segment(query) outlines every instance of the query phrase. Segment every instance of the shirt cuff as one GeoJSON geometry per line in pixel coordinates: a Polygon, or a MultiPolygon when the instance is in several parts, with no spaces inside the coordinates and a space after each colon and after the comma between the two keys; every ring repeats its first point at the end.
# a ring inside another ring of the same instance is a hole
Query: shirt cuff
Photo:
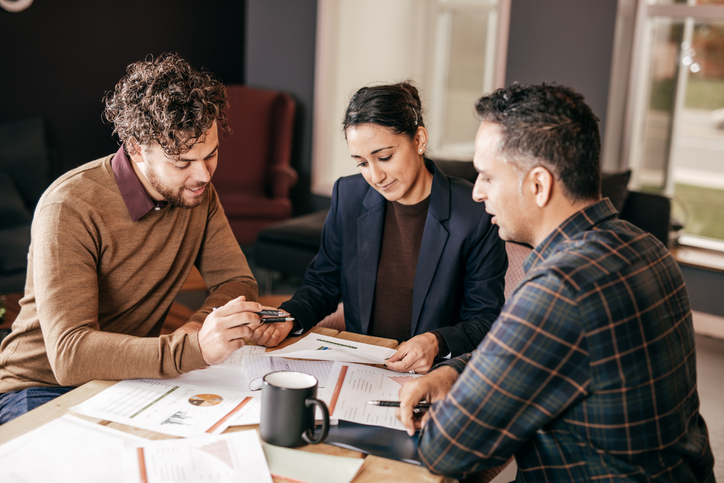
{"type": "Polygon", "coordinates": [[[444,338],[440,332],[436,330],[430,332],[436,337],[438,345],[438,354],[437,359],[449,359],[451,356],[451,352],[444,338]],[[441,356],[440,354],[446,354],[445,356],[441,356]]]}
{"type": "MultiPolygon", "coordinates": [[[[292,330],[290,332],[291,335],[302,335],[304,331],[304,328],[300,321],[292,314],[290,313],[291,316],[294,317],[292,330]]],[[[285,309],[280,309],[283,310],[285,309]]]]}

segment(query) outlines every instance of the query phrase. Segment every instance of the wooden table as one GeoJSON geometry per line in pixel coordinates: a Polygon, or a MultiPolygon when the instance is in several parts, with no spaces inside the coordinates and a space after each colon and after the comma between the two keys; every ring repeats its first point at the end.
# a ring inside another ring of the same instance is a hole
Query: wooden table
{"type": "MultiPolygon", "coordinates": [[[[308,445],[297,449],[305,451],[349,457],[364,458],[364,463],[353,481],[357,483],[373,483],[390,481],[441,482],[455,481],[431,473],[423,467],[358,452],[323,443],[318,445],[308,445]]],[[[96,380],[85,384],[20,417],[0,426],[0,445],[57,418],[69,412],[69,408],[86,400],[118,382],[96,380]]],[[[394,348],[398,343],[393,340],[344,332],[326,328],[314,328],[313,332],[335,337],[394,348]]],[[[81,417],[89,421],[149,439],[171,439],[175,437],[122,424],[84,416],[73,413],[76,417],[81,417]]],[[[231,432],[252,429],[258,429],[258,425],[229,427],[225,432],[231,432]]],[[[282,348],[300,339],[291,337],[277,348],[282,348]]],[[[287,481],[274,478],[275,482],[284,483],[287,481]]]]}

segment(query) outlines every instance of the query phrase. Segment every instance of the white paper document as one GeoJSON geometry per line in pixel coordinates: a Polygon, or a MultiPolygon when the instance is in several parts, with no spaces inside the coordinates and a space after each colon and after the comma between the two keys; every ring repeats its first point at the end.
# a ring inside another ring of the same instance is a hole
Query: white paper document
{"type": "Polygon", "coordinates": [[[399,390],[404,383],[421,376],[417,374],[407,374],[369,366],[347,363],[335,362],[325,389],[320,398],[327,403],[331,418],[363,424],[380,426],[405,431],[404,427],[395,416],[395,408],[374,406],[367,403],[371,400],[399,400],[399,390]]]}
{"type": "Polygon", "coordinates": [[[394,349],[322,335],[310,332],[306,337],[282,349],[264,353],[268,356],[278,356],[291,358],[336,361],[373,364],[382,364],[397,351],[394,349]]]}
{"type": "Polygon", "coordinates": [[[190,483],[207,481],[217,483],[235,483],[239,482],[262,483],[272,483],[272,478],[256,431],[243,431],[234,433],[214,436],[200,436],[184,439],[148,441],[135,447],[128,446],[125,451],[126,467],[126,481],[136,483],[190,483]]]}
{"type": "Polygon", "coordinates": [[[237,350],[230,355],[225,361],[220,364],[222,366],[241,366],[243,362],[246,357],[265,353],[267,348],[263,346],[245,345],[245,346],[237,350]]]}
{"type": "Polygon", "coordinates": [[[207,389],[215,389],[239,391],[249,391],[249,384],[244,375],[243,364],[245,358],[264,353],[266,348],[262,346],[245,345],[245,346],[231,354],[223,363],[207,367],[203,369],[195,370],[172,379],[167,379],[166,382],[173,382],[178,384],[202,386],[207,389]]]}
{"type": "Polygon", "coordinates": [[[243,408],[251,399],[247,393],[215,389],[211,393],[206,387],[180,384],[169,381],[140,379],[121,381],[78,405],[70,408],[75,412],[89,416],[182,437],[207,433],[217,432],[227,419],[243,408]]]}
{"type": "Polygon", "coordinates": [[[136,436],[90,422],[72,415],[65,415],[0,446],[0,482],[51,483],[122,483],[124,468],[124,444],[131,443],[137,444],[148,440],[136,436]]]}
{"type": "Polygon", "coordinates": [[[225,423],[225,427],[232,426],[259,425],[261,418],[261,396],[258,392],[241,410],[236,413],[225,423]]]}
{"type": "Polygon", "coordinates": [[[256,391],[261,389],[264,376],[272,372],[281,371],[293,371],[302,372],[314,376],[318,381],[318,388],[323,388],[326,382],[333,365],[333,361],[297,360],[280,357],[273,357],[262,355],[247,355],[244,359],[242,366],[244,372],[245,378],[249,383],[249,390],[256,391]]]}

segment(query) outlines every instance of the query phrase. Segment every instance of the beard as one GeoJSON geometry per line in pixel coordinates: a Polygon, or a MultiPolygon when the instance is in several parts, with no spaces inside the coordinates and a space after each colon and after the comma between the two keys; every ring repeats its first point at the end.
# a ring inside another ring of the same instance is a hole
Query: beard
{"type": "MultiPolygon", "coordinates": [[[[172,207],[189,209],[196,207],[206,200],[208,195],[208,190],[205,190],[203,194],[199,196],[191,198],[183,197],[189,187],[182,187],[174,191],[174,189],[164,185],[159,179],[154,172],[150,172],[147,176],[148,181],[157,192],[163,196],[164,200],[168,202],[172,207]]],[[[207,183],[195,187],[191,187],[191,189],[196,189],[206,185],[207,183]]]]}

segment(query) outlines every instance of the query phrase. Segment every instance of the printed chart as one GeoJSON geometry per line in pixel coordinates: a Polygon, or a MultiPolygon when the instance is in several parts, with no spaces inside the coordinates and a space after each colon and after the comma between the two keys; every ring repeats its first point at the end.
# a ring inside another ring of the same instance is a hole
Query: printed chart
{"type": "Polygon", "coordinates": [[[224,422],[252,399],[243,393],[230,391],[209,393],[196,386],[179,384],[168,381],[139,379],[141,380],[123,380],[71,409],[78,413],[177,436],[185,436],[214,432],[222,426],[224,422]]]}

